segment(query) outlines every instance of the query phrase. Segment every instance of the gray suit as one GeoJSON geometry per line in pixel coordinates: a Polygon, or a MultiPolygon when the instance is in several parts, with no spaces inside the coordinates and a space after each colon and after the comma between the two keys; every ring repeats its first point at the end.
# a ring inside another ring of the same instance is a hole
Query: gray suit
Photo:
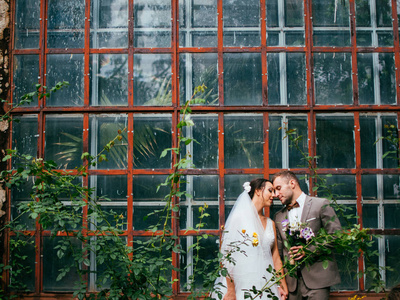
{"type": "MultiPolygon", "coordinates": [[[[332,218],[336,215],[332,207],[329,206],[329,201],[321,198],[306,196],[301,218],[301,223],[306,223],[316,235],[321,228],[324,228],[330,235],[341,228],[340,222],[336,216],[332,221],[332,218]]],[[[309,266],[301,266],[301,275],[307,288],[312,290],[326,288],[339,283],[340,282],[340,278],[336,262],[333,257],[333,261],[329,261],[328,269],[324,269],[322,265],[322,261],[318,261],[309,266]]],[[[288,250],[284,246],[283,241],[286,237],[283,231],[281,222],[288,217],[287,208],[283,207],[280,211],[276,213],[275,218],[277,233],[278,248],[282,258],[289,257],[288,250]]],[[[292,293],[297,289],[297,278],[287,276],[286,279],[289,291],[292,293]]]]}

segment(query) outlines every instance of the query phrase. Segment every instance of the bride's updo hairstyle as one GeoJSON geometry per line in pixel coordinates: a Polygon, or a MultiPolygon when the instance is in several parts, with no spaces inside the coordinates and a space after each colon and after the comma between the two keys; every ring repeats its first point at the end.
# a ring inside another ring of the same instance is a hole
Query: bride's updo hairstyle
{"type": "Polygon", "coordinates": [[[252,199],[256,190],[262,190],[265,188],[266,182],[270,182],[271,184],[271,181],[263,178],[256,178],[258,179],[253,179],[250,183],[251,190],[248,193],[251,199],[252,199]]]}

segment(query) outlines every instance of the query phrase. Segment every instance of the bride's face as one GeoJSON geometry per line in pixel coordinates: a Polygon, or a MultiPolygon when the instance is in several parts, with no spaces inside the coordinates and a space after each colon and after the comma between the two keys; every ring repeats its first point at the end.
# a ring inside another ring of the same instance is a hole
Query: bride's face
{"type": "Polygon", "coordinates": [[[262,192],[262,196],[264,207],[268,207],[272,206],[274,197],[274,190],[273,186],[270,182],[266,182],[266,184],[262,192]]]}

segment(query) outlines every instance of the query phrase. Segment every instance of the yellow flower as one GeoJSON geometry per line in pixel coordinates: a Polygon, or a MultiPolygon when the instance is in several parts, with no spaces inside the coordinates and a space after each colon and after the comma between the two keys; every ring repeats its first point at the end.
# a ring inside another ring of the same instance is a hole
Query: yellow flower
{"type": "Polygon", "coordinates": [[[254,232],[253,235],[254,238],[257,238],[258,236],[256,232],[254,232]]]}
{"type": "Polygon", "coordinates": [[[258,246],[259,242],[260,241],[256,238],[254,238],[252,242],[253,247],[254,247],[258,246]]]}
{"type": "Polygon", "coordinates": [[[245,234],[246,232],[246,230],[244,229],[242,229],[242,233],[245,234]]]}

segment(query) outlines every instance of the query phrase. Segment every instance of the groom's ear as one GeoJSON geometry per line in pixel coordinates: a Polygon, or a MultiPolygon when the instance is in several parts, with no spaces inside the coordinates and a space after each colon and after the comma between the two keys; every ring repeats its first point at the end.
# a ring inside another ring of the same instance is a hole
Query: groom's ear
{"type": "Polygon", "coordinates": [[[295,188],[296,184],[295,180],[291,179],[289,182],[290,187],[293,189],[295,188]]]}

